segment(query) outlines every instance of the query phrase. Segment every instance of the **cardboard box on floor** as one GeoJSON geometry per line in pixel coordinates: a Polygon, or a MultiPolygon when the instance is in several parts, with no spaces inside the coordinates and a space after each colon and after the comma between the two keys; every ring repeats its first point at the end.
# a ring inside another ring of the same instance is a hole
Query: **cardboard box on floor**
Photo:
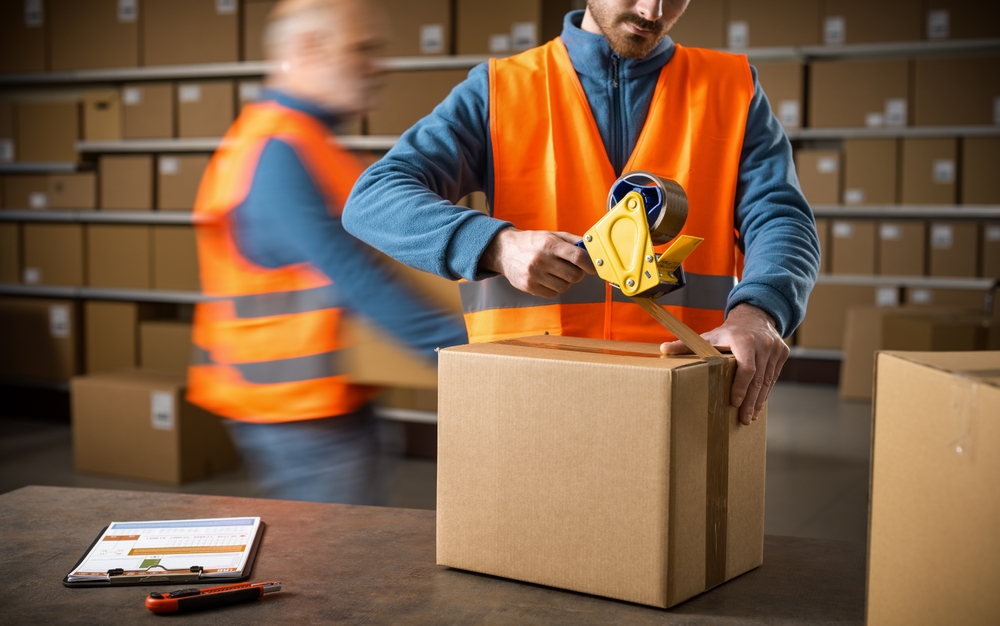
{"type": "Polygon", "coordinates": [[[795,154],[795,166],[801,188],[810,205],[834,205],[839,204],[841,179],[840,152],[835,150],[797,150],[795,154]]]}
{"type": "Polygon", "coordinates": [[[456,53],[460,55],[507,55],[523,51],[546,42],[560,34],[564,16],[573,6],[572,0],[510,0],[500,3],[487,0],[457,0],[455,7],[456,17],[456,53]]]}
{"type": "Polygon", "coordinates": [[[958,140],[953,138],[917,139],[907,138],[902,140],[901,159],[901,203],[906,204],[923,204],[952,205],[957,202],[957,172],[958,140]]]}
{"type": "Polygon", "coordinates": [[[0,377],[11,379],[34,379],[58,381],[65,381],[80,372],[81,354],[78,302],[67,300],[0,297],[0,377]]]}
{"type": "Polygon", "coordinates": [[[135,67],[139,65],[139,45],[138,2],[123,2],[119,0],[91,0],[87,3],[76,0],[48,0],[47,7],[50,17],[50,70],[61,71],[100,68],[135,67]]]}
{"type": "Polygon", "coordinates": [[[0,283],[7,284],[15,284],[21,281],[21,258],[22,254],[21,235],[21,224],[4,222],[0,224],[0,283]]]}
{"type": "Polygon", "coordinates": [[[96,191],[97,183],[96,174],[92,172],[61,174],[49,174],[48,179],[47,204],[48,208],[55,209],[91,210],[96,209],[97,195],[96,191]]]}
{"type": "Polygon", "coordinates": [[[883,220],[878,223],[879,250],[878,261],[878,274],[889,276],[922,276],[926,274],[926,266],[927,252],[926,248],[927,232],[927,223],[922,221],[893,221],[883,220]]]}
{"type": "Polygon", "coordinates": [[[967,137],[962,140],[961,204],[980,205],[1000,205],[1000,176],[996,175],[997,164],[1000,163],[1000,137],[967,137]]]}
{"type": "Polygon", "coordinates": [[[14,0],[0,1],[0,73],[31,72],[41,72],[47,70],[46,61],[47,33],[43,4],[41,0],[20,1],[14,0]]]}
{"type": "Polygon", "coordinates": [[[4,197],[4,209],[44,209],[48,207],[48,175],[9,175],[4,177],[3,185],[4,197]]]}
{"type": "Polygon", "coordinates": [[[709,363],[695,357],[661,358],[657,345],[545,336],[448,348],[439,355],[437,564],[665,608],[674,605],[762,564],[766,414],[750,426],[741,426],[729,402],[732,358],[709,363]],[[719,528],[719,535],[706,536],[706,528],[719,528]],[[622,389],[633,390],[623,402],[622,389]]]}
{"type": "Polygon", "coordinates": [[[145,371],[171,373],[179,376],[186,376],[192,350],[192,323],[176,320],[151,320],[141,322],[139,326],[140,346],[140,368],[145,371]]]}
{"type": "Polygon", "coordinates": [[[823,44],[844,44],[898,42],[915,42],[923,39],[924,27],[924,16],[921,3],[913,0],[884,0],[874,3],[863,0],[824,0],[822,12],[823,28],[823,44]]]}
{"type": "Polygon", "coordinates": [[[926,38],[931,40],[940,39],[980,39],[1000,37],[1000,4],[978,0],[925,0],[926,20],[926,38]]]}
{"type": "Polygon", "coordinates": [[[149,211],[153,209],[153,193],[154,179],[152,155],[102,155],[99,159],[100,189],[100,208],[109,210],[149,211]]]}
{"type": "Polygon", "coordinates": [[[177,210],[192,211],[198,188],[204,171],[210,161],[210,155],[204,154],[193,154],[189,155],[159,155],[157,171],[157,210],[177,210]]]}
{"type": "Polygon", "coordinates": [[[425,0],[421,3],[410,0],[384,0],[382,3],[389,17],[389,25],[392,36],[385,51],[386,56],[405,56],[444,55],[449,54],[452,48],[452,19],[451,2],[447,0],[425,0]]]}
{"type": "Polygon", "coordinates": [[[84,92],[82,97],[83,121],[83,139],[87,141],[116,141],[123,138],[123,114],[120,90],[97,90],[84,92]]]}
{"type": "Polygon", "coordinates": [[[68,102],[58,101],[46,102],[22,102],[17,105],[17,126],[16,141],[19,162],[76,162],[79,157],[74,144],[80,139],[79,103],[75,101],[68,102]]]}
{"type": "Polygon", "coordinates": [[[838,220],[833,221],[831,225],[831,274],[874,275],[877,265],[877,246],[876,235],[877,225],[875,220],[838,220]]]}
{"type": "Polygon", "coordinates": [[[843,203],[847,205],[889,205],[898,203],[897,178],[897,166],[899,158],[899,142],[895,139],[845,139],[843,143],[844,177],[843,203]]]}
{"type": "Polygon", "coordinates": [[[87,228],[87,286],[94,287],[133,289],[152,289],[152,239],[150,226],[113,224],[107,225],[89,224],[87,228]]]}
{"type": "Polygon", "coordinates": [[[930,223],[929,276],[976,278],[978,266],[978,249],[979,239],[978,224],[958,221],[950,222],[935,222],[930,223]]]}
{"type": "Polygon", "coordinates": [[[727,8],[725,0],[699,0],[690,4],[669,32],[670,37],[677,43],[690,47],[709,48],[718,49],[726,47],[726,26],[727,8]]]}
{"type": "Polygon", "coordinates": [[[774,114],[784,128],[800,128],[803,124],[803,116],[805,111],[803,101],[805,93],[804,82],[805,67],[800,63],[755,63],[759,83],[767,96],[774,114]]]}
{"type": "Polygon", "coordinates": [[[891,306],[897,305],[898,294],[895,288],[878,289],[874,287],[864,286],[828,284],[817,284],[810,295],[806,315],[796,332],[796,342],[798,346],[819,349],[842,349],[847,311],[854,306],[874,305],[891,306]]]}
{"type": "Polygon", "coordinates": [[[267,15],[277,3],[277,0],[245,0],[243,6],[241,39],[242,43],[242,52],[241,59],[245,61],[258,61],[265,60],[266,54],[263,41],[267,15]]]}
{"type": "Polygon", "coordinates": [[[982,260],[980,275],[987,278],[995,278],[1000,279],[1000,222],[987,222],[982,225],[982,238],[981,242],[982,260]]]}
{"type": "Polygon", "coordinates": [[[780,46],[814,45],[820,43],[820,0],[730,0],[727,30],[727,47],[734,48],[780,46]]]}
{"type": "Polygon", "coordinates": [[[139,83],[122,85],[121,98],[123,108],[122,127],[123,137],[127,139],[144,139],[173,138],[175,134],[175,116],[174,87],[173,83],[139,83]]]}
{"type": "Polygon", "coordinates": [[[8,102],[0,102],[0,163],[8,163],[16,161],[16,147],[15,136],[16,132],[15,115],[15,107],[14,103],[8,102]]]}
{"type": "Polygon", "coordinates": [[[152,288],[157,289],[184,291],[200,291],[200,282],[196,240],[194,227],[165,225],[152,227],[152,288]]]}
{"type": "Polygon", "coordinates": [[[167,315],[171,312],[170,305],[130,302],[104,301],[89,300],[84,303],[85,346],[86,360],[85,372],[89,374],[118,371],[135,368],[139,362],[139,325],[141,321],[167,315]]]}
{"type": "Polygon", "coordinates": [[[235,62],[239,60],[239,8],[242,3],[235,0],[144,0],[143,7],[142,37],[143,63],[147,66],[202,63],[214,63],[235,62]]]}
{"type": "Polygon", "coordinates": [[[220,137],[224,135],[234,120],[235,110],[235,85],[233,81],[200,81],[179,83],[177,88],[178,106],[177,104],[178,137],[185,138],[220,137]]]}
{"type": "Polygon", "coordinates": [[[810,64],[809,111],[809,124],[813,127],[879,127],[884,126],[899,127],[907,125],[911,116],[909,99],[910,87],[910,66],[907,60],[853,60],[849,61],[817,61],[810,64]]]}
{"type": "Polygon", "coordinates": [[[22,283],[33,285],[84,286],[85,265],[83,224],[56,224],[26,223],[22,225],[24,253],[22,283]]]}
{"type": "Polygon", "coordinates": [[[914,124],[918,126],[960,125],[991,125],[1000,123],[1000,56],[962,58],[919,58],[914,61],[914,124]]]}
{"type": "Polygon", "coordinates": [[[992,624],[1000,613],[1000,595],[996,594],[995,575],[1000,549],[1000,533],[996,533],[1000,509],[996,478],[1000,471],[1000,352],[922,353],[881,352],[878,358],[874,411],[866,623],[872,626],[909,623],[992,624]]]}
{"type": "Polygon", "coordinates": [[[397,72],[388,74],[385,87],[380,97],[381,106],[368,115],[368,135],[400,135],[433,110],[435,106],[445,99],[454,87],[465,79],[468,73],[464,70],[429,70],[420,71],[397,72]]]}
{"type": "Polygon", "coordinates": [[[74,468],[81,471],[175,484],[201,479],[236,468],[239,463],[238,455],[218,417],[185,401],[185,377],[162,373],[131,371],[73,378],[71,386],[74,468]]]}

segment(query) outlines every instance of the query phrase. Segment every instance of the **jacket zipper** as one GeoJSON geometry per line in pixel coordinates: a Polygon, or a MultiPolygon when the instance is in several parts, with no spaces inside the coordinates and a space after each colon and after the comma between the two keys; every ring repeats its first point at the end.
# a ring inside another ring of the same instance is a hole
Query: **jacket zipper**
{"type": "Polygon", "coordinates": [[[612,124],[610,129],[612,137],[612,149],[613,161],[612,165],[615,170],[616,177],[621,175],[621,171],[623,164],[621,160],[622,147],[621,126],[621,98],[620,77],[619,73],[621,56],[616,53],[612,53],[612,124]]]}

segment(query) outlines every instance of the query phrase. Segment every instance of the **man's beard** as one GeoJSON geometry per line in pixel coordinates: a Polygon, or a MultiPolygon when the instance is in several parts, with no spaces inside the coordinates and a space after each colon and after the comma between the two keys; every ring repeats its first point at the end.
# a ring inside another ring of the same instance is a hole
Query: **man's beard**
{"type": "Polygon", "coordinates": [[[633,13],[612,14],[596,3],[588,3],[588,7],[594,20],[600,28],[612,49],[624,58],[642,58],[651,52],[663,39],[666,33],[666,24],[662,21],[649,21],[633,13]],[[650,37],[644,37],[629,32],[620,26],[625,23],[630,23],[654,34],[650,37]]]}

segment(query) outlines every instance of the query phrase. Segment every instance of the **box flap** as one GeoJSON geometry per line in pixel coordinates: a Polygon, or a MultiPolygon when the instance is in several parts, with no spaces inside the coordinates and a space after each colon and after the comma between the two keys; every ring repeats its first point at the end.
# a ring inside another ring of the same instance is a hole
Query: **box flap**
{"type": "Polygon", "coordinates": [[[965,378],[973,379],[978,382],[1000,388],[1000,351],[948,352],[894,352],[890,351],[882,353],[896,358],[920,364],[965,378]]]}

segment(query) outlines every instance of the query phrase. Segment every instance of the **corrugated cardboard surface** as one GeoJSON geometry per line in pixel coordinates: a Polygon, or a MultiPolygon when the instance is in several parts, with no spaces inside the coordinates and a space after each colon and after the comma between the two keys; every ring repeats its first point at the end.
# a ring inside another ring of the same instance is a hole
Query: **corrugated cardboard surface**
{"type": "Polygon", "coordinates": [[[84,286],[84,245],[83,226],[79,224],[52,224],[24,223],[23,228],[24,259],[22,282],[29,284],[76,286],[84,286]]]}
{"type": "Polygon", "coordinates": [[[21,256],[22,252],[21,239],[21,225],[16,223],[0,223],[0,283],[14,284],[21,281],[21,256]]]}
{"type": "Polygon", "coordinates": [[[48,204],[48,177],[44,175],[32,175],[9,175],[4,177],[3,185],[4,197],[3,208],[13,209],[46,208],[48,204]]]}
{"type": "Polygon", "coordinates": [[[144,14],[142,28],[143,63],[148,66],[199,63],[235,62],[239,60],[239,31],[241,2],[220,3],[215,0],[144,0],[142,7],[144,14]],[[234,10],[220,12],[218,7],[230,5],[234,10]]]}
{"type": "Polygon", "coordinates": [[[919,307],[926,307],[930,306],[941,307],[952,307],[970,313],[979,313],[983,311],[985,292],[981,290],[935,289],[912,288],[907,290],[906,297],[906,306],[919,307]]]}
{"type": "Polygon", "coordinates": [[[0,297],[0,376],[7,378],[37,379],[63,381],[80,372],[80,340],[78,303],[70,300],[39,299],[0,297]]]}
{"type": "MultiPolygon", "coordinates": [[[[980,275],[984,277],[1000,278],[1000,222],[996,221],[982,223],[982,239],[981,243],[982,265],[980,275]]],[[[1000,311],[1000,305],[996,308],[1000,311]]]]}
{"type": "Polygon", "coordinates": [[[804,103],[804,75],[805,69],[802,63],[756,63],[758,80],[768,98],[773,112],[784,128],[798,128],[803,126],[805,110],[804,103]]]}
{"type": "Polygon", "coordinates": [[[967,137],[962,139],[961,180],[961,203],[966,204],[975,204],[1000,205],[1000,176],[997,176],[997,165],[1000,161],[1000,137],[967,137]]]}
{"type": "Polygon", "coordinates": [[[878,258],[878,274],[894,276],[922,276],[926,274],[926,259],[927,223],[922,221],[883,221],[878,222],[879,253],[878,258]]]}
{"type": "Polygon", "coordinates": [[[99,160],[100,184],[100,205],[102,209],[129,210],[153,210],[153,155],[102,155],[99,160]]]}
{"type": "Polygon", "coordinates": [[[707,580],[719,576],[710,586],[760,565],[762,557],[765,418],[748,427],[740,426],[728,402],[728,377],[695,357],[661,358],[656,345],[556,337],[538,337],[515,342],[470,345],[444,350],[440,356],[437,560],[439,564],[662,607],[670,606],[705,590],[707,580]],[[718,554],[707,553],[706,529],[709,525],[726,539],[718,554]],[[707,505],[728,500],[727,511],[707,505]]]}
{"type": "Polygon", "coordinates": [[[7,0],[0,3],[0,73],[27,72],[40,72],[46,70],[46,54],[47,34],[44,11],[38,20],[28,19],[25,11],[26,3],[18,0],[7,0]]]}
{"type": "Polygon", "coordinates": [[[1000,37],[1000,4],[978,0],[925,0],[925,8],[927,12],[945,10],[948,14],[948,32],[944,39],[971,39],[1000,37]]]}
{"type": "Polygon", "coordinates": [[[52,174],[48,175],[47,200],[48,208],[55,209],[64,209],[87,210],[96,209],[97,191],[97,178],[95,173],[87,172],[85,173],[61,174],[52,174]]]}
{"type": "Polygon", "coordinates": [[[883,353],[878,358],[874,421],[866,618],[869,625],[898,624],[995,624],[1000,611],[1000,594],[996,593],[997,568],[1000,561],[1000,533],[996,532],[1000,511],[997,483],[1000,467],[1000,352],[942,353],[883,353]]]}
{"type": "MultiPolygon", "coordinates": [[[[810,67],[809,124],[814,127],[863,127],[869,125],[869,114],[885,114],[888,100],[900,100],[908,102],[910,89],[909,62],[905,60],[864,60],[860,61],[816,61],[810,67]]],[[[912,104],[907,104],[907,119],[911,118],[912,104]]]]}
{"type": "Polygon", "coordinates": [[[831,274],[841,274],[874,275],[877,265],[877,246],[876,237],[877,225],[875,220],[833,220],[831,224],[831,274]]]}
{"type": "Polygon", "coordinates": [[[177,484],[206,477],[238,467],[238,457],[218,417],[199,409],[184,400],[184,376],[134,371],[110,374],[101,374],[73,379],[71,387],[74,462],[75,470],[177,484]],[[153,394],[162,394],[170,399],[173,411],[164,413],[154,422],[152,412],[153,394]]]}
{"type": "Polygon", "coordinates": [[[140,318],[148,314],[148,305],[131,302],[88,301],[84,302],[85,347],[85,372],[90,374],[136,368],[138,349],[137,348],[138,324],[140,318]]]}
{"type": "Polygon", "coordinates": [[[977,256],[979,240],[978,224],[959,221],[948,222],[944,221],[935,221],[930,223],[930,233],[929,274],[933,276],[954,277],[975,277],[977,273],[977,256]]]}
{"type": "Polygon", "coordinates": [[[699,0],[689,4],[682,16],[674,25],[668,33],[675,42],[690,47],[715,48],[726,48],[726,24],[727,8],[725,0],[699,0]]]}
{"type": "MultiPolygon", "coordinates": [[[[811,45],[820,43],[820,0],[729,0],[729,28],[732,29],[733,22],[746,22],[749,47],[811,45]]],[[[734,45],[730,38],[728,45],[734,45]]]]}
{"type": "Polygon", "coordinates": [[[906,204],[927,204],[950,205],[957,203],[958,171],[958,140],[953,138],[923,139],[906,138],[902,140],[901,159],[901,203],[906,204]]]}
{"type": "Polygon", "coordinates": [[[124,138],[131,139],[171,138],[175,136],[175,116],[174,87],[173,83],[136,83],[122,85],[121,95],[123,111],[122,125],[124,138]]]}
{"type": "Polygon", "coordinates": [[[876,291],[875,287],[844,285],[833,285],[819,284],[814,287],[809,299],[805,318],[796,332],[796,342],[798,346],[821,349],[842,349],[843,339],[847,312],[851,307],[876,304],[876,291]]]}
{"type": "Polygon", "coordinates": [[[48,0],[46,7],[50,22],[50,69],[57,71],[98,68],[135,67],[139,65],[139,27],[138,16],[133,13],[130,20],[121,13],[119,0],[91,0],[84,2],[77,0],[48,0]]]}
{"type": "Polygon", "coordinates": [[[119,90],[95,90],[84,92],[82,97],[83,107],[83,139],[89,141],[115,141],[123,138],[123,115],[121,97],[119,90]]]}
{"type": "Polygon", "coordinates": [[[433,70],[391,73],[387,75],[386,85],[379,98],[381,103],[378,109],[368,115],[368,133],[374,135],[396,135],[402,133],[419,120],[430,113],[437,104],[444,100],[454,87],[465,79],[468,73],[464,70],[433,70]]]}
{"type": "Polygon", "coordinates": [[[222,137],[234,120],[235,110],[235,85],[233,81],[200,81],[179,83],[177,88],[178,100],[178,138],[222,137]]]}
{"type": "Polygon", "coordinates": [[[416,56],[449,54],[452,47],[452,21],[451,2],[447,0],[425,0],[421,3],[410,0],[384,0],[382,3],[389,17],[389,25],[392,37],[385,51],[386,56],[416,56]]]}
{"type": "Polygon", "coordinates": [[[145,289],[152,288],[152,239],[150,226],[126,225],[92,225],[87,225],[87,286],[95,287],[145,289]]]}
{"type": "Polygon", "coordinates": [[[200,181],[210,159],[210,155],[203,154],[181,155],[168,154],[158,156],[157,179],[157,209],[162,210],[192,210],[200,181]]]}
{"type": "Polygon", "coordinates": [[[843,141],[844,155],[844,204],[856,205],[861,204],[877,205],[884,204],[896,204],[898,200],[897,179],[897,166],[899,155],[899,142],[895,139],[847,139],[843,141]]]}
{"type": "Polygon", "coordinates": [[[841,177],[840,152],[835,150],[804,150],[795,151],[795,166],[800,185],[806,198],[811,205],[832,205],[839,204],[840,196],[841,177]]]}
{"type": "Polygon", "coordinates": [[[172,320],[143,321],[139,326],[140,344],[140,368],[146,371],[162,372],[186,376],[192,349],[191,339],[192,333],[192,323],[172,320]]]}
{"type": "Polygon", "coordinates": [[[196,242],[194,228],[189,226],[152,226],[152,256],[153,288],[158,289],[188,291],[200,291],[200,283],[196,242]]]}
{"type": "Polygon", "coordinates": [[[926,351],[970,351],[983,349],[987,340],[988,326],[986,319],[980,316],[962,315],[951,313],[935,313],[922,315],[889,315],[883,321],[883,348],[887,350],[926,351]]]}
{"type": "Polygon", "coordinates": [[[80,137],[79,102],[22,102],[17,105],[17,134],[16,139],[19,161],[38,162],[77,161],[79,156],[75,148],[75,143],[80,137]]]}
{"type": "Polygon", "coordinates": [[[914,63],[914,124],[919,126],[926,125],[991,125],[996,123],[996,98],[1000,97],[1000,56],[972,58],[919,58],[914,63]]]}
{"type": "Polygon", "coordinates": [[[824,35],[824,43],[875,43],[899,41],[904,42],[915,42],[923,39],[925,18],[921,0],[881,0],[877,3],[866,0],[824,0],[823,7],[823,21],[838,18],[843,20],[843,39],[839,41],[831,41],[824,35]]]}

